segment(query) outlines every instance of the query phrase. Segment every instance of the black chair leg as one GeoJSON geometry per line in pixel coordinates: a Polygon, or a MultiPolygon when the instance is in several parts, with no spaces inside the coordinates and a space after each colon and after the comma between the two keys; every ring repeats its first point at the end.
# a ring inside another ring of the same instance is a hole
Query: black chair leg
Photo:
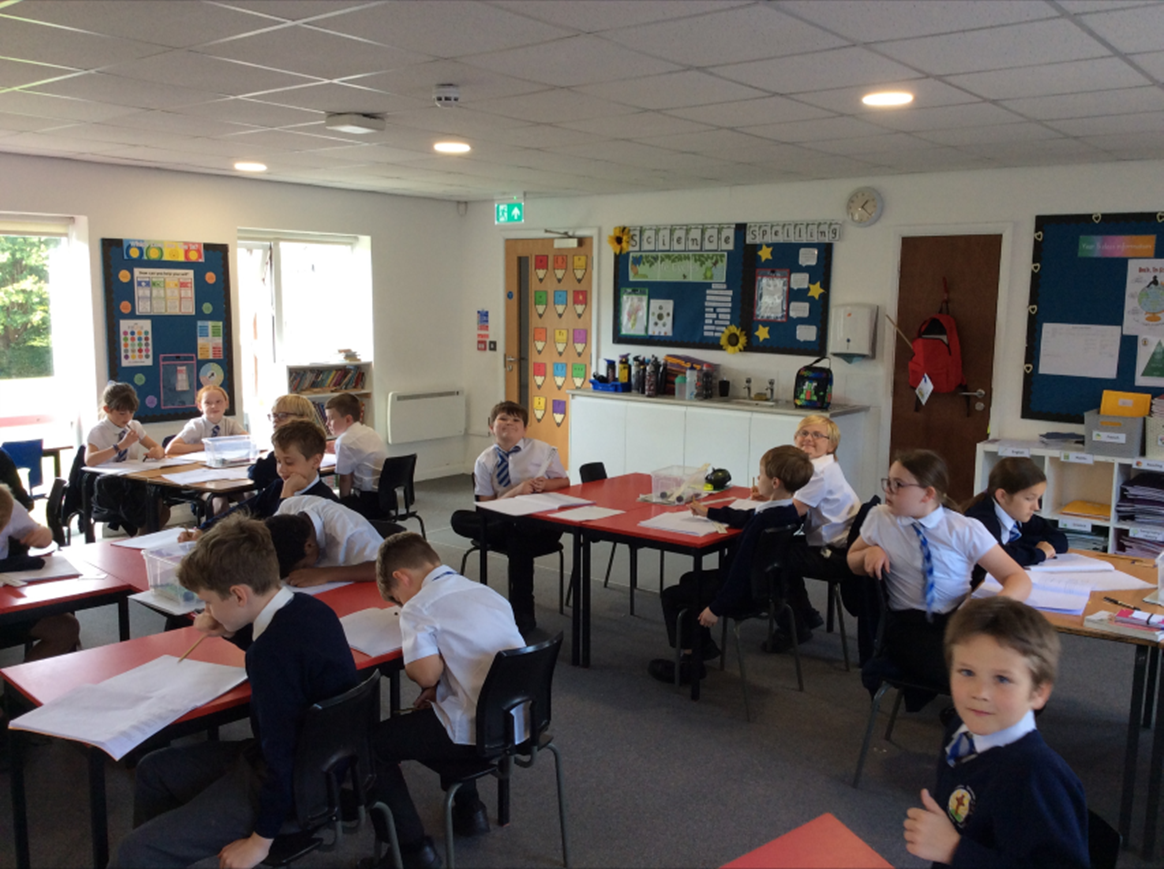
{"type": "Polygon", "coordinates": [[[885,693],[890,687],[888,683],[882,683],[873,697],[866,729],[852,785],[855,788],[859,787],[859,783],[870,744],[880,704],[885,693]]]}
{"type": "Polygon", "coordinates": [[[470,547],[463,556],[459,572],[463,576],[465,575],[465,571],[469,557],[476,549],[476,547],[470,547]]]}
{"type": "Polygon", "coordinates": [[[560,753],[557,747],[551,742],[546,747],[554,754],[558,795],[559,813],[563,858],[563,866],[567,869],[570,865],[566,815],[566,806],[560,753]]]}
{"type": "Polygon", "coordinates": [[[603,587],[607,588],[609,584],[617,543],[612,543],[612,546],[604,580],[603,587]]]}
{"type": "Polygon", "coordinates": [[[559,613],[564,615],[566,599],[564,576],[564,549],[560,547],[558,551],[559,559],[559,613]]]}
{"type": "MultiPolygon", "coordinates": [[[[374,814],[379,814],[383,820],[383,824],[389,835],[389,844],[394,866],[398,869],[403,869],[402,859],[399,848],[399,844],[393,815],[387,805],[381,802],[373,803],[369,810],[374,814]]],[[[377,835],[374,840],[373,862],[378,865],[381,859],[380,848],[381,843],[377,835]]]]}
{"type": "Polygon", "coordinates": [[[423,519],[418,515],[411,517],[416,519],[420,525],[422,537],[424,537],[427,541],[427,535],[425,525],[423,519]]]}
{"type": "Polygon", "coordinates": [[[446,862],[448,869],[455,869],[454,835],[452,813],[454,796],[461,786],[461,782],[453,782],[445,794],[444,805],[446,862]]]}
{"type": "MultiPolygon", "coordinates": [[[[726,666],[727,633],[728,627],[727,618],[726,616],[720,620],[722,621],[720,648],[721,648],[720,663],[720,670],[724,671],[726,666]]],[[[737,654],[739,654],[739,649],[737,645],[737,654]]]]}
{"type": "Polygon", "coordinates": [[[832,633],[834,628],[834,602],[837,598],[836,589],[836,585],[831,582],[827,582],[827,603],[826,626],[826,633],[832,633]]]}
{"type": "MultiPolygon", "coordinates": [[[[836,612],[837,623],[839,630],[841,640],[844,663],[846,672],[850,671],[850,661],[842,601],[839,594],[833,594],[833,599],[836,612]]],[[[837,587],[830,584],[830,590],[837,587]]],[[[831,623],[832,612],[830,608],[830,621],[831,623]]]]}
{"type": "Polygon", "coordinates": [[[798,683],[798,691],[804,692],[804,683],[799,648],[796,635],[795,618],[791,606],[785,603],[784,610],[787,614],[788,624],[793,627],[789,632],[792,643],[792,647],[798,683]]]}
{"type": "Polygon", "coordinates": [[[680,688],[680,673],[681,669],[683,641],[682,628],[688,609],[685,608],[680,610],[676,618],[675,633],[676,640],[675,647],[675,653],[674,688],[680,688]]]}
{"type": "Polygon", "coordinates": [[[903,701],[904,696],[904,692],[900,687],[889,719],[884,737],[886,741],[890,741],[892,737],[892,733],[895,725],[896,719],[903,701]]]}

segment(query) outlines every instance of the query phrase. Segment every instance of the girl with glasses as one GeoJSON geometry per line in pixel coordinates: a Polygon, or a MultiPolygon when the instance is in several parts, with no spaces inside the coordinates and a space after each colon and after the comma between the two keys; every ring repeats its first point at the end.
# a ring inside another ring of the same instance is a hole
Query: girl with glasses
{"type": "MultiPolygon", "coordinates": [[[[311,401],[301,395],[289,394],[280,397],[276,400],[269,415],[275,429],[294,419],[303,419],[315,422],[320,422],[314,406],[311,401]]],[[[259,459],[250,467],[248,474],[260,491],[264,490],[278,478],[274,450],[259,459]]]]}

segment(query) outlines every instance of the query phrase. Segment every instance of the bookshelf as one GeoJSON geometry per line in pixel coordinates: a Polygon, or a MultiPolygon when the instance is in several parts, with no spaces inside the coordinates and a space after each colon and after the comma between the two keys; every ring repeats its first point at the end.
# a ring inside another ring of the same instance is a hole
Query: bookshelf
{"type": "Polygon", "coordinates": [[[360,399],[363,409],[361,421],[375,429],[375,414],[373,400],[373,367],[371,362],[354,363],[317,363],[302,365],[286,365],[287,393],[302,395],[310,400],[315,407],[319,422],[326,427],[325,408],[326,401],[331,397],[344,392],[351,393],[360,399]]]}

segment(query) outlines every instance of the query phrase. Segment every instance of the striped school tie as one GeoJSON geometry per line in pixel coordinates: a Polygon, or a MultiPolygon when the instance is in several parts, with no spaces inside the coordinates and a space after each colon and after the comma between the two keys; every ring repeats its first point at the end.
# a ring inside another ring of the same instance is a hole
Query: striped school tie
{"type": "Polygon", "coordinates": [[[220,425],[215,424],[212,429],[210,437],[214,438],[219,436],[220,430],[220,425]]]}
{"type": "MultiPolygon", "coordinates": [[[[117,462],[122,462],[126,461],[128,453],[128,448],[123,449],[118,449],[114,461],[117,462]]],[[[128,429],[119,431],[119,441],[128,433],[128,429]]]]}
{"type": "Polygon", "coordinates": [[[1007,543],[1012,543],[1021,538],[1021,531],[1017,523],[1011,526],[1007,543]]]}
{"type": "Polygon", "coordinates": [[[953,740],[947,750],[947,762],[951,767],[955,766],[958,761],[976,753],[972,735],[967,731],[961,731],[953,740]]]}
{"type": "Polygon", "coordinates": [[[927,620],[932,621],[933,612],[936,601],[936,587],[933,562],[929,543],[919,522],[913,522],[912,527],[918,538],[922,554],[923,566],[926,580],[925,585],[925,597],[927,620]]]}
{"type": "Polygon", "coordinates": [[[520,451],[520,445],[516,445],[508,451],[502,450],[499,446],[495,447],[499,457],[497,469],[497,477],[499,485],[503,488],[507,488],[511,486],[511,481],[509,467],[509,460],[511,455],[520,451]]]}

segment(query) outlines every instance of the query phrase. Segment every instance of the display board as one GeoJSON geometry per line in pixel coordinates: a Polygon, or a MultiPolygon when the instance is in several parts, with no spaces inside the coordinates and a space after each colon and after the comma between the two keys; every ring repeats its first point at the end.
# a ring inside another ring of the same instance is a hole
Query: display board
{"type": "Polygon", "coordinates": [[[198,415],[194,396],[203,385],[216,384],[224,387],[233,402],[236,398],[231,358],[233,343],[231,326],[229,248],[226,244],[125,239],[101,239],[110,379],[131,383],[137,391],[140,405],[135,417],[143,423],[185,419],[198,415]]]}
{"type": "Polygon", "coordinates": [[[1164,392],[1164,257],[1164,247],[1157,242],[1164,230],[1164,212],[1036,216],[1028,316],[1022,411],[1023,418],[1082,424],[1084,412],[1099,408],[1104,389],[1157,394],[1164,392]]]}
{"type": "Polygon", "coordinates": [[[614,343],[821,356],[826,348],[832,247],[829,224],[797,224],[786,232],[780,224],[732,224],[636,227],[626,229],[626,250],[615,249],[614,343]]]}

